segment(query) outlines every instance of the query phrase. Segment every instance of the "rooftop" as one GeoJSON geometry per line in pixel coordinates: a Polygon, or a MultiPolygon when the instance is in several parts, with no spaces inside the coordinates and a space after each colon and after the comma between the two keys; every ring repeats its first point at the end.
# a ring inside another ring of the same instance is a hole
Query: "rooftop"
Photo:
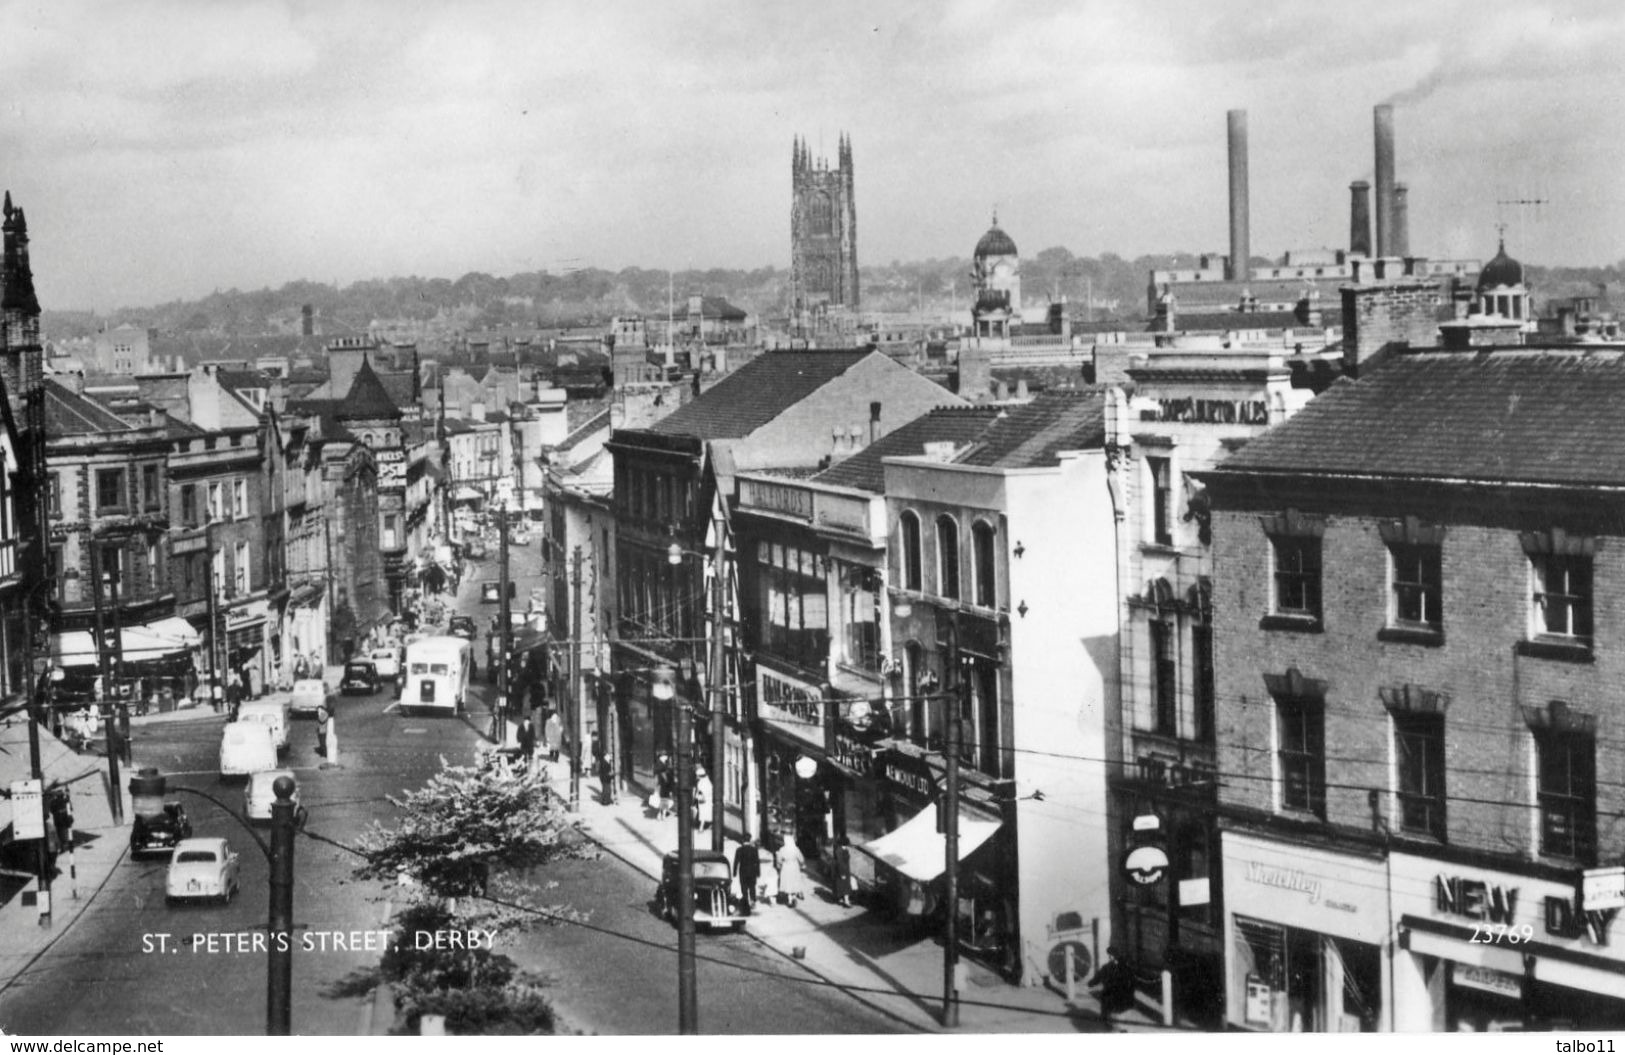
{"type": "Polygon", "coordinates": [[[883,457],[922,456],[927,443],[952,442],[957,450],[977,441],[1001,414],[1000,408],[983,405],[966,407],[940,407],[894,430],[858,452],[818,474],[816,482],[862,490],[877,494],[884,493],[883,457]]]}
{"type": "Polygon", "coordinates": [[[697,397],[650,427],[652,432],[668,435],[685,435],[707,440],[746,437],[874,353],[868,349],[770,351],[757,356],[697,397]]]}

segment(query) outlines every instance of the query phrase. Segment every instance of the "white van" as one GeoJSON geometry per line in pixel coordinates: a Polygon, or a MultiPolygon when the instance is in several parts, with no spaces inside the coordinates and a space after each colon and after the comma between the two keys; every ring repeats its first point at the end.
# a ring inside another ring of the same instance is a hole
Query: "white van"
{"type": "Polygon", "coordinates": [[[288,743],[288,729],[291,717],[291,707],[286,697],[280,700],[266,699],[245,702],[239,705],[238,720],[245,722],[249,721],[263,723],[271,729],[275,747],[280,752],[286,750],[288,743]]]}
{"type": "Polygon", "coordinates": [[[271,729],[267,724],[255,721],[236,721],[224,725],[220,750],[220,772],[223,777],[246,777],[257,771],[275,769],[278,765],[278,754],[271,729]]]}

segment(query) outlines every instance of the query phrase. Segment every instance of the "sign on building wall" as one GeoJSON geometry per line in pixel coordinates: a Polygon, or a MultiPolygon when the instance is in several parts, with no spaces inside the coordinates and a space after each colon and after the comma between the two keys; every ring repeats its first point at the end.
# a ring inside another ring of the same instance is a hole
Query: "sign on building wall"
{"type": "Polygon", "coordinates": [[[822,750],[824,746],[823,700],[821,691],[816,688],[763,669],[758,669],[758,714],[763,722],[789,737],[822,750]]]}

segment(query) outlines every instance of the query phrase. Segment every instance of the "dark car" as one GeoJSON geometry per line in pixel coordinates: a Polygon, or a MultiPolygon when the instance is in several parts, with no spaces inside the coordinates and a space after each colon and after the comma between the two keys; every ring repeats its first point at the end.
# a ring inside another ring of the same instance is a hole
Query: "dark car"
{"type": "Polygon", "coordinates": [[[453,635],[472,641],[477,637],[477,626],[474,619],[470,616],[464,615],[453,615],[448,622],[448,632],[453,635]]]}
{"type": "MultiPolygon", "coordinates": [[[[729,858],[722,852],[695,850],[693,854],[693,873],[694,921],[696,927],[731,927],[736,930],[744,929],[746,917],[733,911],[730,893],[732,870],[729,858]]],[[[656,910],[663,919],[674,920],[676,915],[679,865],[679,854],[674,851],[663,855],[661,880],[656,892],[656,910]]]]}
{"type": "Polygon", "coordinates": [[[193,829],[182,805],[172,802],[164,804],[160,812],[146,816],[138,814],[134,817],[130,839],[130,850],[132,858],[147,854],[169,854],[181,840],[192,837],[193,829]]]}
{"type": "Polygon", "coordinates": [[[341,693],[348,695],[355,694],[368,695],[378,692],[380,681],[375,664],[368,660],[352,660],[345,665],[339,688],[341,693]]]}

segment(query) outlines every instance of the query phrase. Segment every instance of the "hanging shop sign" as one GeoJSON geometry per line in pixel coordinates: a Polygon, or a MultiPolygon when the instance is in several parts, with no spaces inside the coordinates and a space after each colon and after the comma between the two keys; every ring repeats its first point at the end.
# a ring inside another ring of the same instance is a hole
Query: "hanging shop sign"
{"type": "Polygon", "coordinates": [[[1134,848],[1125,857],[1122,866],[1124,873],[1130,882],[1138,886],[1152,886],[1158,884],[1165,878],[1169,864],[1167,854],[1159,847],[1147,845],[1134,848]]]}
{"type": "Polygon", "coordinates": [[[1625,865],[1583,870],[1580,877],[1579,906],[1583,911],[1598,911],[1625,908],[1625,865]]]}
{"type": "Polygon", "coordinates": [[[871,747],[856,740],[852,736],[837,730],[834,739],[834,750],[830,760],[851,771],[865,777],[873,775],[875,753],[871,747]]]}

